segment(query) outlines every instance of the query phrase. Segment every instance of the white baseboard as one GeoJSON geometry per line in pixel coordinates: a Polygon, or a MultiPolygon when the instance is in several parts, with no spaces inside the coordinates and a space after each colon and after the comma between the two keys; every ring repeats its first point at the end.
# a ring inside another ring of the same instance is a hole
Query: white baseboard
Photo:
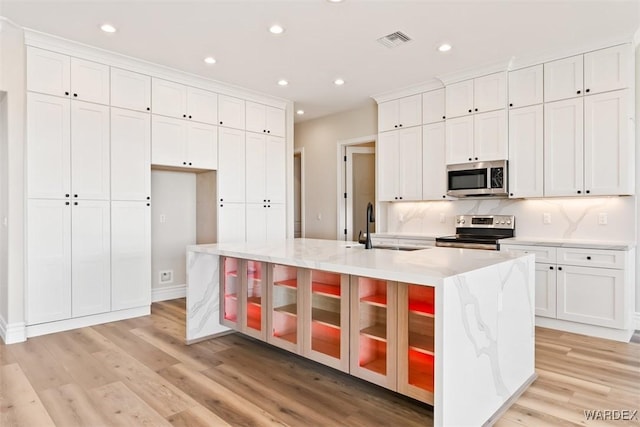
{"type": "Polygon", "coordinates": [[[0,337],[5,344],[10,344],[22,342],[26,341],[26,333],[25,326],[24,322],[20,322],[11,324],[7,324],[6,320],[0,315],[0,337]]]}
{"type": "Polygon", "coordinates": [[[585,324],[562,320],[536,316],[535,320],[536,326],[537,326],[590,336],[624,342],[629,342],[634,332],[632,328],[626,329],[618,329],[598,326],[585,324]]]}
{"type": "Polygon", "coordinates": [[[156,288],[152,288],[152,302],[156,302],[182,298],[186,297],[186,284],[178,285],[156,288]]]}

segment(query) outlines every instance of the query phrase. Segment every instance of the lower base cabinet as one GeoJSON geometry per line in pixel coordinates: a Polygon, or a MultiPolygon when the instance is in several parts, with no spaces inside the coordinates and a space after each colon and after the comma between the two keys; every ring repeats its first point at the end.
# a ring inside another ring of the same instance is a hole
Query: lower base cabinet
{"type": "Polygon", "coordinates": [[[308,272],[295,267],[273,264],[269,264],[268,295],[268,329],[267,342],[297,354],[301,354],[303,339],[302,335],[303,327],[302,323],[301,308],[303,304],[302,293],[299,289],[299,283],[303,283],[308,272]]]}

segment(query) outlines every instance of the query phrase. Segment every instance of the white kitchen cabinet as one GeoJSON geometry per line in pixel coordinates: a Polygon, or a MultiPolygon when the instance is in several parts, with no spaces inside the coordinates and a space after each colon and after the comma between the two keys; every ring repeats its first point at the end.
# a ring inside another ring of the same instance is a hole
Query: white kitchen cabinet
{"type": "Polygon", "coordinates": [[[574,98],[545,104],[544,167],[544,190],[545,196],[565,196],[582,194],[583,186],[583,169],[584,165],[583,152],[583,98],[574,98]]]}
{"type": "Polygon", "coordinates": [[[59,200],[46,200],[30,199],[27,205],[27,269],[25,302],[26,306],[26,324],[31,325],[71,318],[71,207],[69,201],[59,200]]]}
{"type": "Polygon", "coordinates": [[[508,77],[509,95],[509,108],[519,108],[542,103],[544,99],[543,94],[543,64],[533,66],[521,69],[510,72],[508,77]]]}
{"type": "Polygon", "coordinates": [[[545,102],[550,102],[579,96],[583,94],[583,55],[579,55],[550,62],[544,64],[544,98],[545,102]]]}
{"type": "Polygon", "coordinates": [[[446,116],[448,119],[476,113],[483,113],[505,108],[506,98],[506,77],[505,73],[495,73],[489,75],[448,85],[446,88],[446,116]]]}
{"type": "Polygon", "coordinates": [[[473,108],[474,84],[473,80],[467,80],[458,83],[447,85],[445,89],[446,97],[446,115],[447,119],[452,119],[458,117],[465,116],[473,113],[473,108]]]}
{"type": "Polygon", "coordinates": [[[411,96],[385,102],[379,104],[378,109],[378,131],[381,132],[393,130],[401,128],[406,128],[420,125],[422,121],[422,99],[420,94],[411,96]]]}
{"type": "Polygon", "coordinates": [[[71,136],[71,109],[70,100],[36,93],[27,93],[27,197],[32,198],[70,198],[71,186],[70,164],[71,136]]]}
{"type": "Polygon", "coordinates": [[[379,134],[377,164],[378,178],[379,187],[378,196],[379,201],[404,201],[421,200],[422,196],[422,127],[416,127],[390,132],[379,134]]]}
{"type": "Polygon", "coordinates": [[[219,129],[218,152],[219,167],[217,175],[218,193],[219,202],[230,203],[228,202],[245,203],[246,173],[245,159],[246,149],[245,132],[238,130],[221,127],[219,129]]]}
{"type": "Polygon", "coordinates": [[[270,203],[246,203],[246,242],[262,242],[267,241],[282,240],[286,238],[286,216],[285,205],[280,203],[276,204],[270,203]]]}
{"type": "Polygon", "coordinates": [[[109,66],[94,62],[72,57],[70,65],[71,69],[71,95],[73,99],[100,104],[109,105],[110,101],[110,77],[109,66]]]}
{"type": "Polygon", "coordinates": [[[218,234],[217,239],[217,243],[240,242],[245,242],[246,236],[246,214],[245,203],[234,203],[220,202],[218,206],[218,226],[217,230],[218,234]]]}
{"type": "Polygon", "coordinates": [[[139,111],[145,111],[147,112],[151,110],[151,77],[147,75],[112,67],[111,70],[111,106],[139,111]]]}
{"type": "Polygon", "coordinates": [[[611,195],[634,194],[634,158],[633,142],[630,137],[633,133],[631,128],[633,124],[629,106],[629,94],[627,90],[621,90],[584,97],[584,193],[594,195],[611,195]]]}
{"type": "Polygon", "coordinates": [[[445,146],[445,123],[441,122],[423,126],[422,135],[422,200],[439,200],[446,199],[447,183],[446,177],[445,146]]]}
{"type": "Polygon", "coordinates": [[[544,121],[543,105],[539,104],[527,107],[509,110],[509,191],[510,197],[542,197],[544,193],[544,156],[543,152],[544,140],[544,121]]]}
{"type": "Polygon", "coordinates": [[[473,161],[474,145],[474,119],[472,115],[468,117],[461,117],[446,120],[446,164],[455,164],[473,161]]]}
{"type": "Polygon", "coordinates": [[[72,211],[71,236],[72,258],[71,297],[72,317],[79,317],[107,312],[111,310],[110,239],[110,203],[106,201],[89,201],[81,200],[73,202],[72,211]]]}
{"type": "Polygon", "coordinates": [[[112,201],[111,206],[111,310],[120,310],[151,305],[151,209],[148,202],[142,201],[112,201]]]}
{"type": "Polygon", "coordinates": [[[73,198],[83,200],[109,200],[110,196],[110,110],[108,106],[78,101],[72,101],[71,106],[71,177],[73,198]]]}
{"type": "Polygon", "coordinates": [[[198,122],[215,125],[218,121],[218,95],[213,92],[188,86],[187,89],[187,118],[196,122],[198,122]]]}
{"type": "Polygon", "coordinates": [[[445,89],[444,88],[436,90],[422,93],[422,123],[427,124],[439,122],[445,120],[445,89]]]}
{"type": "Polygon", "coordinates": [[[152,115],[152,133],[153,137],[152,150],[152,164],[159,165],[186,168],[213,170],[217,169],[217,147],[218,131],[216,126],[166,117],[152,115]]]}
{"type": "Polygon", "coordinates": [[[506,114],[505,110],[501,110],[465,117],[460,117],[446,121],[446,164],[452,164],[463,163],[473,161],[486,161],[507,159],[508,152],[506,114]]]}
{"type": "Polygon", "coordinates": [[[150,167],[151,163],[151,124],[150,115],[146,113],[111,107],[111,199],[120,201],[135,200],[141,201],[146,200],[150,197],[151,191],[150,187],[151,177],[150,167]]]}
{"type": "Polygon", "coordinates": [[[213,92],[176,83],[160,79],[152,78],[153,96],[153,113],[156,114],[198,122],[210,124],[217,124],[218,118],[218,95],[213,92]]]}
{"type": "Polygon", "coordinates": [[[556,318],[556,291],[557,287],[556,264],[536,263],[535,268],[535,315],[545,317],[556,318]]]}
{"type": "Polygon", "coordinates": [[[285,168],[285,142],[283,138],[268,136],[262,134],[246,133],[246,202],[251,203],[285,203],[285,185],[286,181],[285,168]]]}
{"type": "Polygon", "coordinates": [[[28,45],[26,49],[27,69],[27,90],[57,96],[69,97],[71,90],[71,72],[70,57],[59,53],[37,48],[28,45]]]}
{"type": "Polygon", "coordinates": [[[225,127],[233,128],[243,130],[245,129],[245,119],[246,115],[245,108],[245,100],[223,95],[218,95],[218,124],[225,127]]]}
{"type": "Polygon", "coordinates": [[[279,203],[273,204],[267,206],[266,227],[266,240],[268,241],[281,240],[286,239],[286,205],[283,203],[279,203]]]}
{"type": "Polygon", "coordinates": [[[584,90],[585,94],[595,94],[629,87],[633,69],[631,65],[632,55],[630,44],[625,44],[587,53],[584,56],[584,90]]]}
{"type": "Polygon", "coordinates": [[[276,136],[285,136],[285,111],[282,109],[247,101],[246,104],[246,130],[252,132],[268,134],[276,136]]]}

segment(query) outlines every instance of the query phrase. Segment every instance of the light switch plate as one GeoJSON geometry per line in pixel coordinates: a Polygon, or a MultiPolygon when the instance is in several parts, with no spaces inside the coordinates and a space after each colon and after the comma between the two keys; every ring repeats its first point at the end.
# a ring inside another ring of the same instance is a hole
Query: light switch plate
{"type": "Polygon", "coordinates": [[[598,224],[601,225],[607,225],[608,223],[608,217],[607,213],[599,213],[598,216],[598,224]]]}
{"type": "Polygon", "coordinates": [[[546,224],[551,224],[551,214],[549,213],[543,213],[543,223],[546,224]]]}

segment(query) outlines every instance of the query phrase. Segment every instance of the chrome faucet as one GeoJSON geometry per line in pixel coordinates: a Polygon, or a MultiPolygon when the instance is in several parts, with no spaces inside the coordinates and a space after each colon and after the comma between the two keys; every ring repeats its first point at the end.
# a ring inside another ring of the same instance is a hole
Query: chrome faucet
{"type": "Polygon", "coordinates": [[[371,234],[369,228],[369,224],[375,222],[373,206],[372,203],[369,202],[367,206],[367,211],[366,216],[367,214],[366,227],[366,234],[365,249],[372,249],[371,234]]]}

